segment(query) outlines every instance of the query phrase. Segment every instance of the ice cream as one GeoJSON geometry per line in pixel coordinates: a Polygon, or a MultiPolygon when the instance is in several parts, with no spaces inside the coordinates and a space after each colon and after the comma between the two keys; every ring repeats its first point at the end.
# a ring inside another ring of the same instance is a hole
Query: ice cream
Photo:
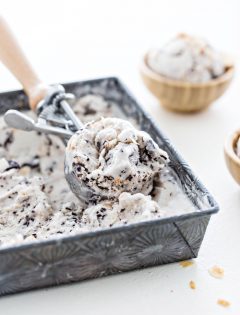
{"type": "Polygon", "coordinates": [[[41,177],[35,176],[27,178],[19,174],[19,165],[16,163],[9,163],[5,160],[1,158],[0,163],[1,168],[0,179],[0,205],[1,203],[0,212],[0,242],[4,242],[5,237],[15,240],[21,240],[25,234],[34,236],[38,228],[48,217],[51,214],[52,210],[47,197],[44,192],[44,183],[41,177]]]}
{"type": "Polygon", "coordinates": [[[220,76],[225,72],[226,66],[222,55],[212,47],[209,44],[206,40],[185,34],[180,34],[173,39],[160,49],[151,50],[148,55],[147,62],[150,68],[156,72],[168,78],[176,80],[198,83],[207,82],[220,76]]]}
{"type": "Polygon", "coordinates": [[[114,116],[119,117],[123,116],[122,115],[122,114],[118,107],[114,105],[114,103],[110,101],[105,99],[99,95],[87,94],[79,99],[76,103],[75,106],[75,112],[77,116],[81,117],[81,121],[85,123],[97,120],[101,118],[102,117],[108,117],[113,116],[113,109],[114,111],[114,116]]]}
{"type": "Polygon", "coordinates": [[[86,127],[74,134],[69,141],[66,150],[66,157],[65,164],[68,166],[67,173],[71,173],[77,180],[80,186],[86,185],[92,192],[92,200],[98,200],[105,199],[116,200],[122,192],[137,193],[142,192],[145,196],[152,192],[154,180],[164,166],[168,161],[168,157],[167,153],[160,149],[150,136],[145,132],[135,129],[130,123],[125,120],[114,118],[103,118],[99,120],[88,124],[87,123],[86,127]]]}
{"type": "Polygon", "coordinates": [[[166,214],[161,209],[159,205],[150,196],[146,196],[141,193],[133,194],[122,192],[116,202],[106,201],[101,202],[95,206],[89,207],[83,212],[82,221],[85,225],[90,226],[94,228],[105,227],[110,227],[125,224],[138,222],[160,217],[164,216],[166,214]]]}
{"type": "MultiPolygon", "coordinates": [[[[129,148],[135,158],[121,161],[119,170],[126,166],[132,167],[132,161],[138,161],[138,157],[142,157],[140,163],[140,181],[147,173],[149,181],[145,184],[143,191],[135,193],[134,188],[139,189],[140,182],[128,180],[126,184],[130,191],[124,192],[121,187],[114,188],[116,195],[112,192],[112,199],[98,201],[94,204],[81,204],[71,191],[64,177],[64,160],[65,148],[61,140],[53,136],[48,136],[34,132],[28,133],[23,131],[7,128],[0,117],[0,247],[30,242],[76,234],[103,228],[107,228],[186,213],[192,212],[196,210],[184,193],[168,166],[162,167],[165,162],[166,154],[152,142],[148,142],[149,138],[146,134],[139,131],[127,122],[115,124],[112,133],[105,132],[101,134],[101,129],[107,120],[111,130],[113,120],[100,119],[101,116],[110,117],[117,116],[123,117],[115,103],[105,101],[101,96],[87,95],[77,101],[74,110],[84,122],[98,120],[95,125],[90,122],[85,135],[93,133],[100,142],[101,152],[105,149],[114,161],[116,150],[117,144],[106,150],[104,140],[112,141],[110,135],[115,135],[113,139],[118,139],[120,147],[124,148],[126,154],[130,152],[125,149],[126,141],[130,143],[129,148]],[[141,151],[142,145],[147,148],[148,157],[142,152],[137,153],[137,148],[141,151]],[[87,109],[96,108],[96,113],[87,109]],[[158,161],[154,161],[154,157],[158,157],[158,161]],[[157,178],[150,180],[155,174],[157,178]],[[93,125],[98,128],[92,130],[93,125]],[[143,165],[146,160],[148,165],[143,165]]],[[[110,170],[108,163],[103,156],[99,172],[102,177],[110,170]]],[[[93,181],[93,186],[100,194],[105,192],[97,186],[97,181],[93,181]]],[[[93,148],[84,146],[81,152],[85,154],[89,150],[95,152],[93,148]]],[[[127,169],[130,175],[136,174],[137,168],[127,169]]],[[[71,152],[70,159],[74,158],[71,152]]]]}

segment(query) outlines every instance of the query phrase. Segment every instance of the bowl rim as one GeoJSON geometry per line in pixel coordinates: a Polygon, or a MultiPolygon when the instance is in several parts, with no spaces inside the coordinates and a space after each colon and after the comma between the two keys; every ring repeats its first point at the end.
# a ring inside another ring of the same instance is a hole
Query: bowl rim
{"type": "Polygon", "coordinates": [[[233,78],[235,67],[233,59],[228,55],[223,53],[224,59],[228,60],[225,72],[220,76],[216,78],[206,82],[197,83],[193,82],[184,81],[171,79],[164,76],[160,74],[153,70],[152,69],[148,64],[147,59],[150,52],[149,50],[148,52],[143,55],[141,66],[141,70],[145,75],[158,82],[178,87],[192,88],[203,88],[211,86],[216,86],[222,83],[229,81],[233,78]]]}
{"type": "Polygon", "coordinates": [[[237,130],[229,136],[225,143],[224,149],[225,153],[229,159],[231,159],[239,168],[239,172],[240,170],[240,158],[239,158],[234,150],[234,146],[236,145],[236,141],[240,138],[240,129],[237,130]]]}

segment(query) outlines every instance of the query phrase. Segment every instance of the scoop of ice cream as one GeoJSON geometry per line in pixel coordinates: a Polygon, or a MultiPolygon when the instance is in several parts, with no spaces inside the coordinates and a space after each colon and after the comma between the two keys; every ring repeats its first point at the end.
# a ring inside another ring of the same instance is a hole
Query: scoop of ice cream
{"type": "Polygon", "coordinates": [[[76,179],[80,186],[87,186],[91,191],[93,196],[92,200],[110,199],[114,200],[123,192],[136,193],[140,192],[147,196],[151,192],[155,178],[160,171],[168,161],[168,154],[160,148],[147,133],[136,129],[128,122],[124,120],[116,118],[103,118],[97,121],[87,124],[86,127],[74,134],[69,141],[66,150],[65,163],[67,166],[66,173],[70,174],[76,179]]]}
{"type": "Polygon", "coordinates": [[[225,71],[225,64],[222,55],[211,47],[206,40],[185,34],[180,34],[164,46],[164,48],[153,50],[149,53],[147,61],[149,66],[156,72],[171,79],[200,83],[209,81],[222,75],[225,71]]]}

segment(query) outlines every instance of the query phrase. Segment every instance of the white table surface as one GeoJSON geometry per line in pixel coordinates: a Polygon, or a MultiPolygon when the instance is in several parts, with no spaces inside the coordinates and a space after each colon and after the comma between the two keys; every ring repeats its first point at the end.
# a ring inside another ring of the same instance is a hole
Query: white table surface
{"type": "MultiPolygon", "coordinates": [[[[211,219],[199,256],[191,267],[183,268],[177,263],[84,282],[5,297],[0,299],[0,314],[6,315],[49,314],[117,314],[195,314],[240,314],[240,189],[230,176],[225,165],[223,155],[223,145],[225,137],[240,125],[240,76],[237,72],[233,83],[227,93],[207,111],[197,114],[184,116],[165,111],[144,87],[139,77],[138,66],[142,54],[150,47],[161,45],[178,31],[185,31],[206,37],[218,48],[232,53],[238,59],[240,50],[240,21],[238,0],[217,0],[181,1],[177,0],[113,1],[109,0],[63,1],[10,1],[1,2],[1,9],[6,15],[37,70],[47,82],[64,82],[113,75],[119,76],[128,86],[148,112],[155,117],[159,125],[170,138],[183,156],[220,204],[221,211],[211,219]],[[219,280],[209,276],[208,269],[216,264],[225,269],[225,277],[219,280]],[[224,308],[216,303],[219,298],[228,300],[232,305],[228,308],[224,308]],[[189,287],[189,280],[195,281],[196,289],[192,291],[189,287]]],[[[1,91],[19,88],[18,82],[0,65],[0,87],[1,91]]]]}

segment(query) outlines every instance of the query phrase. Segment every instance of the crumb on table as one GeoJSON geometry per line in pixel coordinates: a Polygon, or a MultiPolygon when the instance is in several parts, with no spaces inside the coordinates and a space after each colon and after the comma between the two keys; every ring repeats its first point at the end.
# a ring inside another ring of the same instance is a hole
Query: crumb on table
{"type": "Polygon", "coordinates": [[[196,285],[194,281],[192,279],[189,283],[189,287],[194,290],[195,288],[196,290],[196,285]]]}
{"type": "Polygon", "coordinates": [[[208,271],[211,276],[218,279],[222,279],[224,275],[224,269],[216,265],[212,267],[208,270],[208,271]]]}
{"type": "Polygon", "coordinates": [[[230,306],[230,302],[226,300],[222,299],[218,299],[217,302],[218,305],[225,307],[229,307],[230,306]]]}
{"type": "Polygon", "coordinates": [[[194,261],[190,260],[185,260],[187,261],[181,261],[179,264],[184,268],[191,266],[194,264],[194,261]]]}

